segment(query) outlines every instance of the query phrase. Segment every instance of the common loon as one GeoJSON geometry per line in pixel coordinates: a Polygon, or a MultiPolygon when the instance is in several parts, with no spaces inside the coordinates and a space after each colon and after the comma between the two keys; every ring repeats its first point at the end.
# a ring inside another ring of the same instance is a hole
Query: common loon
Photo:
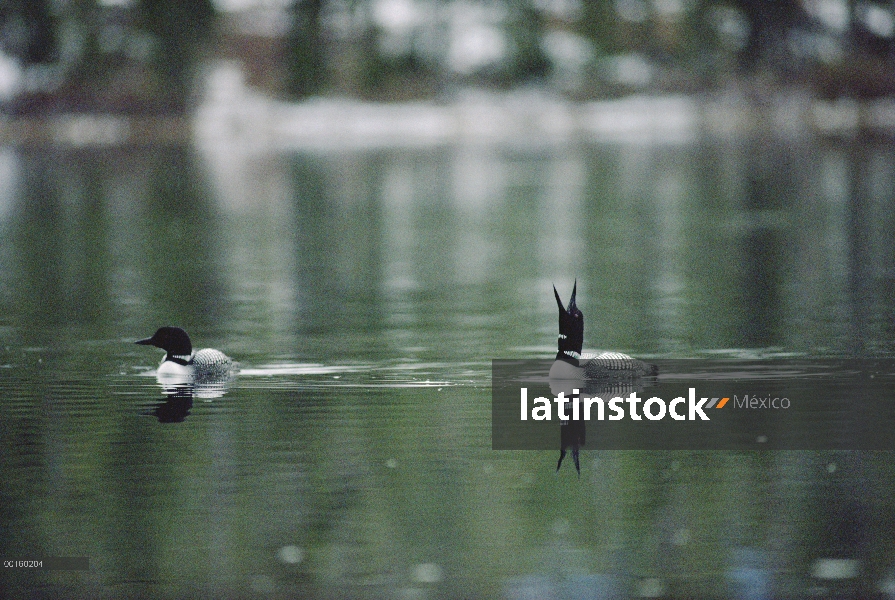
{"type": "Polygon", "coordinates": [[[559,311],[559,323],[558,352],[549,373],[550,379],[586,379],[590,380],[621,379],[628,379],[658,374],[657,366],[633,358],[625,354],[616,352],[604,352],[597,354],[582,354],[584,322],[583,315],[576,305],[577,279],[567,308],[565,308],[555,287],[554,292],[559,311]]]}
{"type": "Polygon", "coordinates": [[[182,378],[193,383],[211,382],[229,379],[237,371],[237,364],[222,352],[214,349],[203,349],[193,352],[191,341],[186,332],[181,328],[168,326],[159,328],[152,337],[138,340],[137,344],[154,346],[165,350],[166,354],[159,366],[157,373],[158,378],[182,378]]]}

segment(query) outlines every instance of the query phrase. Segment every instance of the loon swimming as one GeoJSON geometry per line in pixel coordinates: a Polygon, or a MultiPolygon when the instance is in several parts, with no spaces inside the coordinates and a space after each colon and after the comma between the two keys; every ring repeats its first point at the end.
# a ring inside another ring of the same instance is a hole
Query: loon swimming
{"type": "Polygon", "coordinates": [[[659,372],[656,366],[617,352],[603,352],[599,354],[582,354],[584,324],[583,315],[576,305],[577,279],[567,308],[565,308],[555,287],[554,292],[559,311],[559,324],[558,351],[548,376],[553,379],[628,379],[644,376],[655,375],[659,372]]]}
{"type": "Polygon", "coordinates": [[[219,350],[211,349],[203,349],[193,352],[191,341],[186,332],[182,328],[168,326],[159,328],[152,337],[138,340],[137,344],[154,346],[165,350],[166,354],[156,372],[159,377],[180,377],[195,382],[203,382],[227,379],[235,373],[237,365],[234,361],[219,350]]]}

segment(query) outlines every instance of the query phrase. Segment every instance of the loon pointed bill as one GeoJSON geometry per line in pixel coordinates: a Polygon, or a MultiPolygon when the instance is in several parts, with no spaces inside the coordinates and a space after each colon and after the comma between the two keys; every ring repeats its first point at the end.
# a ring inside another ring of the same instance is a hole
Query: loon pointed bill
{"type": "Polygon", "coordinates": [[[559,471],[569,448],[571,448],[574,465],[577,473],[580,479],[580,449],[585,446],[586,428],[585,421],[574,421],[570,420],[565,422],[561,423],[561,442],[560,455],[557,464],[556,470],[559,471]]]}
{"type": "Polygon", "coordinates": [[[182,328],[166,326],[158,329],[152,337],[138,340],[137,344],[154,346],[167,351],[156,372],[160,376],[167,376],[184,377],[197,382],[226,379],[235,374],[237,366],[235,362],[221,351],[214,349],[201,349],[194,352],[190,338],[182,328]]]}
{"type": "Polygon", "coordinates": [[[558,292],[554,285],[554,293],[559,311],[558,353],[548,375],[552,378],[563,379],[598,379],[629,378],[658,374],[658,369],[655,365],[647,363],[618,352],[604,352],[597,354],[582,354],[584,325],[583,315],[576,305],[577,280],[576,279],[568,306],[564,307],[558,292]]]}

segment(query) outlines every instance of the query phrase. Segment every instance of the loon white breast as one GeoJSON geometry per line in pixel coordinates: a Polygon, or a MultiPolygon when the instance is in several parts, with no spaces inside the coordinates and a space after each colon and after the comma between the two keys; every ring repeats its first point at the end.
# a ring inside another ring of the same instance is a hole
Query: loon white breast
{"type": "Polygon", "coordinates": [[[563,379],[587,379],[628,378],[658,374],[657,366],[639,360],[618,352],[604,352],[597,354],[582,354],[584,325],[582,313],[576,305],[577,279],[567,308],[564,306],[554,285],[554,292],[559,311],[558,353],[549,373],[550,378],[563,379]]]}
{"type": "Polygon", "coordinates": [[[154,346],[165,350],[166,354],[162,360],[157,371],[157,376],[164,377],[183,378],[190,381],[199,382],[227,379],[235,373],[236,363],[222,352],[214,349],[202,349],[194,352],[190,338],[183,329],[176,327],[163,327],[158,329],[152,337],[138,340],[137,344],[154,346]]]}

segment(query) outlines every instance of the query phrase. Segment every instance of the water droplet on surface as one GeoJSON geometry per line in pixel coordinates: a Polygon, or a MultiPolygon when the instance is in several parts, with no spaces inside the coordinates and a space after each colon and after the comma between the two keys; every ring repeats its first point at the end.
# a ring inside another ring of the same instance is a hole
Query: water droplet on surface
{"type": "Polygon", "coordinates": [[[677,546],[682,546],[687,544],[690,540],[690,534],[689,529],[683,528],[675,532],[672,538],[672,543],[677,546]]]}
{"type": "Polygon", "coordinates": [[[421,563],[416,566],[414,570],[414,580],[421,583],[436,583],[441,581],[443,576],[442,569],[437,564],[431,563],[421,563]]]}
{"type": "Polygon", "coordinates": [[[287,564],[298,564],[304,559],[304,553],[302,549],[293,545],[287,545],[279,549],[277,553],[277,559],[281,562],[287,564]]]}
{"type": "Polygon", "coordinates": [[[657,578],[646,578],[639,582],[637,595],[642,598],[658,598],[663,596],[665,592],[665,587],[661,579],[657,578]]]}
{"type": "Polygon", "coordinates": [[[553,529],[553,533],[557,535],[565,535],[569,532],[570,528],[570,522],[565,519],[559,519],[554,522],[553,529]]]}

